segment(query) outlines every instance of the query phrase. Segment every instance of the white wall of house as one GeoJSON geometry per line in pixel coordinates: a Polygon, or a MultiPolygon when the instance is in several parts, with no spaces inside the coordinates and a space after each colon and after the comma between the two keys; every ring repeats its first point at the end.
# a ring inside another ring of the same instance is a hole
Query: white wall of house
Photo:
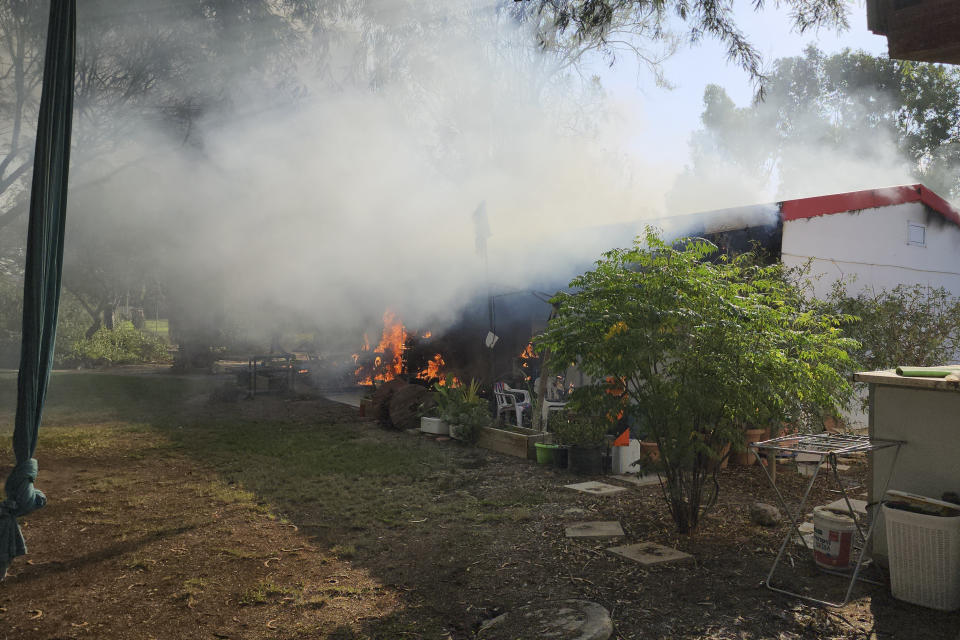
{"type": "Polygon", "coordinates": [[[921,203],[907,203],[870,209],[783,221],[782,261],[789,266],[802,265],[811,259],[812,285],[816,296],[824,295],[838,278],[846,280],[851,294],[871,288],[877,291],[893,288],[900,284],[924,284],[934,287],[943,287],[960,297],[960,227],[927,208],[921,203]],[[922,244],[917,241],[922,233],[922,244]]]}
{"type": "MultiPolygon", "coordinates": [[[[890,290],[901,284],[909,285],[922,284],[934,287],[943,287],[960,298],[960,227],[919,203],[908,203],[801,219],[783,221],[782,260],[788,266],[800,266],[810,261],[812,294],[818,297],[828,294],[835,280],[844,279],[850,294],[868,291],[890,290]]],[[[867,426],[867,413],[854,409],[843,415],[848,425],[863,429],[867,426]]]]}

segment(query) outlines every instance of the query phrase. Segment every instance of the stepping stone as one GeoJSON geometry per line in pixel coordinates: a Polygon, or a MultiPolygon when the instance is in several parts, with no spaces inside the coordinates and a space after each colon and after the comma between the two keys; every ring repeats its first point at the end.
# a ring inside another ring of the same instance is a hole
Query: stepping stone
{"type": "MultiPolygon", "coordinates": [[[[845,502],[842,498],[824,506],[825,509],[837,513],[848,515],[849,511],[845,502]]],[[[867,502],[864,500],[850,498],[850,503],[855,513],[866,518],[867,513],[866,508],[867,502]]]]}
{"type": "Polygon", "coordinates": [[[595,481],[590,481],[569,485],[565,485],[565,488],[571,489],[596,495],[608,495],[627,490],[626,488],[617,486],[595,481]]]}
{"type": "Polygon", "coordinates": [[[644,475],[630,474],[615,475],[610,477],[612,479],[628,483],[638,486],[642,486],[659,485],[660,481],[658,475],[654,473],[644,475]]]}
{"type": "Polygon", "coordinates": [[[793,535],[794,544],[800,547],[811,549],[815,549],[815,538],[814,533],[805,533],[801,536],[793,535]]]}
{"type": "Polygon", "coordinates": [[[482,640],[514,640],[518,638],[541,638],[555,640],[608,640],[613,632],[612,620],[607,610],[597,603],[583,600],[564,600],[538,605],[528,605],[503,614],[482,624],[477,636],[482,640]]]}
{"type": "Polygon", "coordinates": [[[629,545],[608,548],[607,551],[620,556],[637,562],[645,566],[667,563],[692,560],[692,556],[684,552],[652,542],[643,542],[629,545]]]}
{"type": "Polygon", "coordinates": [[[596,521],[594,522],[586,522],[574,523],[565,528],[566,537],[612,537],[625,535],[619,521],[596,521]]]}

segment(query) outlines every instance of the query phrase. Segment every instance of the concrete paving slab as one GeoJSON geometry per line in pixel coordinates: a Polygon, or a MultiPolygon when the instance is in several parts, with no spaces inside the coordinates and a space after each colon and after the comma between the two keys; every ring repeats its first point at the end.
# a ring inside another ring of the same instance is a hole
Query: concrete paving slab
{"type": "Polygon", "coordinates": [[[484,640],[514,640],[518,638],[539,638],[555,640],[607,640],[613,634],[613,622],[608,611],[599,604],[582,600],[565,600],[537,605],[528,605],[501,615],[483,624],[478,632],[478,637],[484,640]]]}
{"type": "Polygon", "coordinates": [[[608,495],[627,490],[626,488],[617,486],[595,481],[579,483],[564,486],[566,488],[596,495],[608,495]]]}
{"type": "Polygon", "coordinates": [[[621,525],[618,521],[595,521],[593,522],[581,522],[572,524],[565,529],[566,537],[615,537],[624,535],[621,525]]]}
{"type": "Polygon", "coordinates": [[[803,533],[802,538],[794,533],[793,537],[793,541],[795,545],[809,549],[813,549],[815,545],[814,537],[815,537],[813,533],[803,533]]]}
{"type": "Polygon", "coordinates": [[[608,548],[606,551],[634,561],[646,566],[675,562],[688,561],[693,558],[690,554],[652,542],[642,542],[629,545],[608,548]]]}
{"type": "Polygon", "coordinates": [[[660,482],[658,474],[649,474],[644,475],[634,474],[624,474],[609,476],[613,480],[620,481],[639,486],[659,485],[660,482]]]}
{"type": "MultiPolygon", "coordinates": [[[[841,498],[824,506],[824,508],[830,511],[843,514],[850,514],[845,501],[841,498]]],[[[861,516],[865,517],[867,514],[866,508],[867,504],[866,500],[856,499],[851,498],[850,503],[855,513],[861,516]]]]}

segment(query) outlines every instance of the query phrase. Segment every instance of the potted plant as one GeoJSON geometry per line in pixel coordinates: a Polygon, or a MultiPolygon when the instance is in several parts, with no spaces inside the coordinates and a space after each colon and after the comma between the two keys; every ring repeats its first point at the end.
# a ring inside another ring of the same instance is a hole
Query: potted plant
{"type": "Polygon", "coordinates": [[[492,419],[488,404],[479,394],[480,385],[478,381],[474,379],[467,385],[463,385],[449,391],[453,399],[446,413],[442,415],[449,424],[451,437],[473,444],[479,436],[480,430],[485,426],[489,425],[492,419]]]}
{"type": "Polygon", "coordinates": [[[568,412],[554,425],[554,436],[557,442],[567,447],[567,461],[569,469],[575,473],[587,475],[596,475],[602,473],[603,455],[605,450],[607,425],[605,420],[598,418],[568,412]]]}
{"type": "Polygon", "coordinates": [[[435,405],[421,417],[421,432],[439,435],[449,435],[449,422],[451,418],[455,418],[460,412],[460,402],[461,394],[453,385],[453,378],[448,376],[444,385],[435,384],[433,388],[433,397],[435,401],[435,405]]]}

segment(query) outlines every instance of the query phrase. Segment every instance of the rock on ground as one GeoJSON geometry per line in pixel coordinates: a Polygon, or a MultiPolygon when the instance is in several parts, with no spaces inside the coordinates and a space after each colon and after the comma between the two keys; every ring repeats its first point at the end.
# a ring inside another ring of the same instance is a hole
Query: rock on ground
{"type": "Polygon", "coordinates": [[[750,508],[750,517],[752,522],[759,525],[769,527],[775,526],[779,524],[781,520],[781,515],[779,511],[775,506],[758,502],[754,502],[750,508]]]}

